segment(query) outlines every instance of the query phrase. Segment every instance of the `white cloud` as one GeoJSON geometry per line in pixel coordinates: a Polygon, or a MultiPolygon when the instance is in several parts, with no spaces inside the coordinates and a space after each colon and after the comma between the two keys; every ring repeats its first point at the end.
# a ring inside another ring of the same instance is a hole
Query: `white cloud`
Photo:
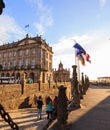
{"type": "Polygon", "coordinates": [[[88,52],[91,57],[91,64],[87,62],[86,61],[86,66],[84,66],[84,67],[80,65],[80,72],[83,72],[91,78],[89,79],[96,79],[97,77],[110,75],[108,69],[110,65],[109,57],[110,53],[109,49],[110,47],[110,40],[108,39],[109,35],[108,33],[104,33],[96,32],[98,33],[82,35],[78,36],[66,37],[61,38],[57,43],[53,45],[53,53],[54,51],[53,60],[53,68],[54,68],[58,69],[58,65],[60,62],[60,61],[64,64],[64,68],[70,68],[70,69],[72,73],[72,65],[76,64],[75,63],[75,51],[73,47],[74,44],[73,39],[74,39],[88,52]]]}
{"type": "Polygon", "coordinates": [[[106,3],[106,0],[99,0],[101,8],[102,7],[104,7],[106,3]]]}
{"type": "Polygon", "coordinates": [[[49,7],[45,4],[44,4],[43,0],[29,0],[31,4],[34,9],[35,11],[36,9],[36,13],[38,16],[39,21],[38,21],[35,23],[34,24],[37,30],[37,33],[40,34],[45,34],[46,32],[47,27],[54,25],[53,24],[53,20],[50,7],[49,7]]]}
{"type": "Polygon", "coordinates": [[[42,24],[38,23],[35,23],[34,25],[37,29],[38,30],[38,34],[43,35],[45,33],[44,26],[43,28],[42,24]]]}
{"type": "Polygon", "coordinates": [[[12,42],[11,40],[20,39],[24,33],[23,31],[17,24],[13,17],[11,17],[7,15],[4,15],[0,16],[0,43],[4,44],[2,43],[11,41],[12,42]]]}

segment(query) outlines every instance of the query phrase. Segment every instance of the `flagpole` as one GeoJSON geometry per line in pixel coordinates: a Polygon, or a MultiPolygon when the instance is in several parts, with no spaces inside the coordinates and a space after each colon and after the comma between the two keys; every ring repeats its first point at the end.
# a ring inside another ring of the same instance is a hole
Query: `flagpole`
{"type": "MultiPolygon", "coordinates": [[[[82,46],[77,43],[74,44],[76,45],[73,46],[76,50],[77,51],[75,56],[79,59],[76,60],[78,60],[77,64],[78,70],[77,68],[78,72],[77,70],[78,74],[78,77],[80,83],[80,68],[79,61],[81,61],[82,65],[85,65],[85,61],[89,61],[87,62],[91,63],[89,54],[87,54],[85,50],[84,50],[82,46]]],[[[75,40],[73,41],[76,42],[75,40]]]]}
{"type": "MultiPolygon", "coordinates": [[[[77,65],[77,60],[76,53],[76,49],[74,49],[75,61],[75,65],[77,65]]],[[[74,40],[74,44],[76,44],[76,40],[74,40]]]]}
{"type": "Polygon", "coordinates": [[[78,61],[78,80],[80,84],[80,68],[79,59],[78,61]]]}
{"type": "MultiPolygon", "coordinates": [[[[79,61],[76,55],[76,47],[75,50],[75,64],[77,67],[78,80],[80,83],[80,66],[79,61]]],[[[74,40],[75,45],[76,44],[76,40],[74,40]]]]}
{"type": "Polygon", "coordinates": [[[75,54],[75,64],[77,67],[77,72],[78,80],[80,83],[80,64],[77,56],[75,54]]]}

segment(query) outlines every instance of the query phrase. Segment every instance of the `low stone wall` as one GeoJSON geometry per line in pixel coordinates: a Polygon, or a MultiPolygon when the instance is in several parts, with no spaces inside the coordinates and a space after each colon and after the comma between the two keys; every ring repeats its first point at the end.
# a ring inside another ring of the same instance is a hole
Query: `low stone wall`
{"type": "Polygon", "coordinates": [[[71,87],[71,83],[57,83],[57,85],[54,83],[49,84],[51,85],[47,84],[40,84],[40,92],[39,89],[39,84],[37,83],[33,83],[35,84],[25,84],[24,87],[20,84],[14,84],[10,85],[10,84],[5,85],[4,83],[4,85],[0,85],[0,102],[4,107],[6,110],[11,109],[16,109],[29,107],[33,107],[35,106],[34,101],[34,95],[38,96],[41,95],[43,99],[44,103],[45,101],[45,97],[50,95],[53,100],[54,96],[58,95],[58,86],[63,85],[66,87],[67,87],[66,94],[67,92],[67,97],[70,98],[71,96],[71,91],[70,93],[71,87]]]}

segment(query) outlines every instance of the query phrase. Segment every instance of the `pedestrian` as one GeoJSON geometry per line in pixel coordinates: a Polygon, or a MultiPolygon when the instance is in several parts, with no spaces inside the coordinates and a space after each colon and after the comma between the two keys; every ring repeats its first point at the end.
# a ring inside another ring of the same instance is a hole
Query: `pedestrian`
{"type": "Polygon", "coordinates": [[[47,95],[46,100],[46,109],[47,119],[52,119],[53,106],[52,100],[49,95],[48,97],[47,95]]]}
{"type": "Polygon", "coordinates": [[[42,97],[40,95],[37,101],[37,109],[38,115],[38,119],[42,119],[42,108],[44,104],[42,100],[42,97]]]}
{"type": "Polygon", "coordinates": [[[53,101],[54,111],[53,109],[53,114],[54,120],[57,116],[57,110],[58,98],[59,97],[55,96],[53,101]]]}
{"type": "Polygon", "coordinates": [[[34,94],[33,97],[33,102],[36,107],[38,97],[34,94]]]}

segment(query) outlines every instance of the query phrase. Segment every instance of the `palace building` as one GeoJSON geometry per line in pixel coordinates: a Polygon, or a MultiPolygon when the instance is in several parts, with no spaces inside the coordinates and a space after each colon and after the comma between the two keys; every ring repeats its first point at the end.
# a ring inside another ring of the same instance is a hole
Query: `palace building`
{"type": "Polygon", "coordinates": [[[53,80],[56,82],[70,82],[70,69],[65,69],[64,70],[63,65],[60,61],[58,68],[58,70],[55,69],[53,72],[53,80]]]}
{"type": "Polygon", "coordinates": [[[46,43],[47,42],[40,37],[42,36],[30,37],[29,38],[28,33],[25,38],[16,42],[5,44],[0,46],[0,76],[2,77],[6,77],[13,76],[18,80],[22,80],[25,73],[26,80],[27,79],[32,79],[33,82],[40,82],[45,83],[49,81],[49,80],[53,80],[52,60],[53,54],[52,47],[51,47],[46,43]]]}

